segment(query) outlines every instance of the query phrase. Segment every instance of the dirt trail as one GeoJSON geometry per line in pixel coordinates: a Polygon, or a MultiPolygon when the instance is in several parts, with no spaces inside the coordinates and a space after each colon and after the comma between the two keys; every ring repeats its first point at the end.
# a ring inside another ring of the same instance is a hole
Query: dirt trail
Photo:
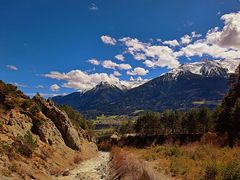
{"type": "Polygon", "coordinates": [[[108,167],[108,163],[110,158],[110,154],[107,152],[99,152],[99,154],[97,157],[84,161],[80,164],[74,169],[70,171],[68,176],[64,176],[56,178],[56,180],[105,180],[107,179],[108,167]]]}

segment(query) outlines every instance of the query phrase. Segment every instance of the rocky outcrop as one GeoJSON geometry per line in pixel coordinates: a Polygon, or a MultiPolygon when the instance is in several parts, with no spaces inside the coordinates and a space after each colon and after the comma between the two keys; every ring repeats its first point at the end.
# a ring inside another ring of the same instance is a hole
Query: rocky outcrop
{"type": "Polygon", "coordinates": [[[64,144],[64,141],[61,134],[52,121],[45,121],[39,126],[38,130],[38,134],[40,138],[43,142],[48,143],[50,145],[60,144],[64,144]]]}
{"type": "Polygon", "coordinates": [[[59,109],[50,102],[42,98],[38,94],[35,98],[30,98],[25,95],[14,86],[10,84],[6,84],[0,80],[0,162],[0,179],[4,179],[4,177],[12,177],[9,179],[53,179],[53,177],[63,173],[66,168],[71,169],[76,163],[93,157],[97,155],[97,147],[88,132],[73,124],[74,120],[69,118],[67,114],[59,109]]]}
{"type": "Polygon", "coordinates": [[[44,115],[52,121],[58,130],[61,134],[64,141],[67,146],[75,150],[81,150],[81,143],[83,140],[83,138],[82,138],[84,133],[79,133],[74,127],[71,121],[66,114],[53,105],[54,104],[49,101],[48,102],[46,101],[42,98],[38,96],[35,96],[34,98],[35,102],[41,106],[41,109],[44,115]]]}

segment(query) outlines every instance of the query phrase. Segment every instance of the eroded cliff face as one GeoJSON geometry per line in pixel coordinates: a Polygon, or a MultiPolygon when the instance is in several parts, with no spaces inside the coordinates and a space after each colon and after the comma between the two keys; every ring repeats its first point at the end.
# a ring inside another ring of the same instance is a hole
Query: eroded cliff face
{"type": "MultiPolygon", "coordinates": [[[[82,144],[87,141],[90,145],[91,144],[93,143],[91,138],[84,130],[80,128],[76,129],[73,125],[71,121],[68,117],[66,113],[60,110],[50,101],[46,101],[42,98],[38,96],[36,96],[32,99],[39,105],[40,105],[43,115],[51,121],[52,121],[54,125],[60,133],[61,134],[65,144],[72,149],[76,150],[81,151],[82,144]]],[[[41,130],[42,128],[40,125],[39,129],[41,130]]],[[[46,137],[43,138],[46,139],[46,137]]]]}
{"type": "Polygon", "coordinates": [[[33,178],[40,179],[51,179],[52,177],[63,173],[66,168],[70,168],[81,161],[92,157],[97,154],[97,147],[94,142],[92,137],[84,130],[81,127],[75,128],[66,113],[60,110],[51,102],[46,100],[39,96],[37,96],[31,99],[18,90],[14,86],[5,84],[0,81],[0,164],[0,179],[7,177],[18,179],[29,179],[33,178]]]}

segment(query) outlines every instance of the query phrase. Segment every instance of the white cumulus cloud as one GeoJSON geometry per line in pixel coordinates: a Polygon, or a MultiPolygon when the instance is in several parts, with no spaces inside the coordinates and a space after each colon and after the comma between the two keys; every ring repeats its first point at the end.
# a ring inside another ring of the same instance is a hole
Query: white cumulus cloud
{"type": "Polygon", "coordinates": [[[204,55],[209,55],[215,58],[219,58],[223,59],[230,58],[232,59],[240,57],[240,51],[235,50],[221,47],[217,45],[214,44],[210,45],[205,43],[201,43],[201,42],[199,43],[191,44],[181,49],[180,53],[179,51],[179,56],[184,56],[188,57],[197,56],[201,57],[204,55]]]}
{"type": "Polygon", "coordinates": [[[177,40],[167,40],[169,41],[164,41],[163,44],[168,45],[174,47],[175,46],[179,46],[179,44],[177,40]]]}
{"type": "Polygon", "coordinates": [[[104,68],[113,69],[114,69],[119,66],[118,64],[113,62],[114,61],[108,60],[104,60],[106,61],[103,61],[102,65],[104,68]]]}
{"type": "Polygon", "coordinates": [[[223,15],[221,18],[224,22],[225,26],[224,26],[222,31],[220,35],[219,44],[220,46],[234,48],[240,50],[240,12],[236,13],[232,13],[223,15]]]}
{"type": "Polygon", "coordinates": [[[118,64],[110,60],[106,60],[102,62],[102,65],[104,68],[113,69],[115,70],[117,68],[121,70],[128,70],[132,69],[131,65],[129,64],[121,63],[123,64],[118,64]]]}
{"type": "Polygon", "coordinates": [[[100,61],[99,61],[96,59],[90,59],[87,61],[91,64],[96,65],[100,65],[100,61]]]}
{"type": "Polygon", "coordinates": [[[155,67],[153,66],[159,67],[163,67],[174,68],[180,65],[177,58],[172,49],[167,46],[152,45],[149,43],[145,43],[141,42],[137,39],[136,38],[134,39],[127,37],[124,38],[120,39],[120,40],[127,48],[127,52],[133,55],[134,59],[137,60],[144,60],[145,64],[146,64],[150,67],[155,67]]]}
{"type": "Polygon", "coordinates": [[[130,75],[137,75],[142,76],[146,75],[149,71],[144,69],[145,68],[138,67],[136,68],[135,68],[131,71],[127,71],[127,74],[130,75]]]}
{"type": "Polygon", "coordinates": [[[132,69],[131,65],[129,64],[119,64],[118,67],[120,70],[128,70],[132,69]]]}
{"type": "Polygon", "coordinates": [[[149,60],[145,60],[143,63],[148,67],[152,68],[156,65],[155,64],[154,62],[149,60]]]}
{"type": "Polygon", "coordinates": [[[16,66],[12,65],[6,65],[7,68],[14,71],[17,71],[18,69],[16,66]]]}
{"type": "Polygon", "coordinates": [[[60,86],[56,84],[54,84],[50,86],[50,89],[54,92],[59,90],[60,88],[60,86]]]}
{"type": "Polygon", "coordinates": [[[114,71],[113,75],[114,73],[114,76],[121,76],[122,74],[118,71],[114,71]]]}
{"type": "Polygon", "coordinates": [[[103,35],[102,37],[101,35],[101,39],[103,43],[111,45],[116,45],[117,42],[116,39],[111,37],[107,35],[103,35]]]}
{"type": "Polygon", "coordinates": [[[124,61],[125,58],[124,57],[122,54],[119,54],[115,56],[116,59],[120,61],[124,61]]]}
{"type": "Polygon", "coordinates": [[[185,45],[191,43],[192,39],[191,36],[187,35],[183,35],[185,36],[181,37],[181,44],[185,45]]]}
{"type": "Polygon", "coordinates": [[[224,26],[222,30],[218,27],[213,28],[208,31],[205,38],[197,40],[197,41],[184,47],[178,52],[176,52],[177,56],[184,56],[188,57],[197,56],[201,57],[205,55],[207,55],[216,58],[224,59],[228,58],[232,59],[239,58],[240,56],[240,12],[236,13],[232,13],[223,15],[221,18],[224,22],[224,26]]]}

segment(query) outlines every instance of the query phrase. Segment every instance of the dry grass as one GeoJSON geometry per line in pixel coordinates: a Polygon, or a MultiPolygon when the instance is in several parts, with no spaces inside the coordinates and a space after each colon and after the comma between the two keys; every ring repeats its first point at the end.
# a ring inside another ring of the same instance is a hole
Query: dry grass
{"type": "Polygon", "coordinates": [[[40,155],[39,155],[42,160],[47,161],[47,159],[52,157],[54,153],[54,151],[51,147],[45,146],[43,146],[40,150],[40,155]]]}
{"type": "Polygon", "coordinates": [[[111,156],[112,162],[111,160],[112,171],[111,178],[113,179],[117,179],[146,180],[152,180],[156,179],[155,175],[153,171],[147,167],[143,160],[140,159],[135,156],[131,153],[129,153],[127,149],[123,149],[114,147],[111,152],[111,156]]]}
{"type": "Polygon", "coordinates": [[[158,162],[159,167],[158,170],[164,171],[172,175],[180,178],[192,180],[197,179],[205,179],[209,180],[220,179],[240,179],[240,147],[229,148],[227,147],[222,148],[217,146],[209,145],[203,145],[198,143],[181,146],[167,145],[158,146],[142,149],[130,149],[128,150],[145,160],[153,162],[158,162]]]}

